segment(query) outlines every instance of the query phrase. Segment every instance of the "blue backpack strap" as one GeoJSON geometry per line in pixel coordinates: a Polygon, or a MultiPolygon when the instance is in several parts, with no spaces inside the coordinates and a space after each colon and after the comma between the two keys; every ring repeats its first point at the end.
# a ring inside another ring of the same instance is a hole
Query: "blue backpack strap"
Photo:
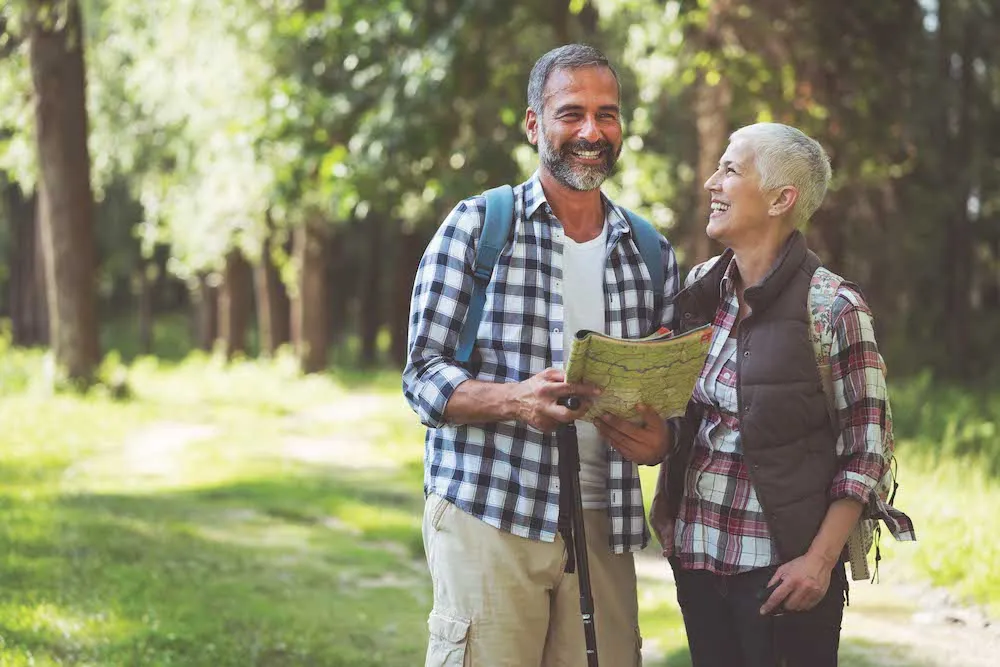
{"type": "Polygon", "coordinates": [[[632,230],[635,243],[648,270],[653,284],[654,295],[658,301],[662,299],[665,278],[664,273],[664,264],[658,232],[651,223],[629,210],[623,208],[632,230]]]}
{"type": "Polygon", "coordinates": [[[474,265],[474,273],[473,288],[468,311],[459,336],[459,343],[455,360],[466,364],[471,357],[477,337],[478,329],[483,316],[487,289],[495,266],[508,237],[513,223],[514,207],[513,188],[507,184],[485,191],[486,205],[485,218],[477,247],[474,265]]]}

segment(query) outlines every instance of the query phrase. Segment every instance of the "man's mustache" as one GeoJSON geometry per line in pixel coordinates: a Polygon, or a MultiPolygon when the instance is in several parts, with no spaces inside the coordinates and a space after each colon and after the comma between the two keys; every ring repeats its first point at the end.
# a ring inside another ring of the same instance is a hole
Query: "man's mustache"
{"type": "Polygon", "coordinates": [[[563,152],[566,153],[574,151],[594,151],[609,152],[613,151],[613,146],[608,140],[600,140],[596,142],[589,142],[584,140],[580,140],[572,144],[568,144],[563,147],[563,152]]]}

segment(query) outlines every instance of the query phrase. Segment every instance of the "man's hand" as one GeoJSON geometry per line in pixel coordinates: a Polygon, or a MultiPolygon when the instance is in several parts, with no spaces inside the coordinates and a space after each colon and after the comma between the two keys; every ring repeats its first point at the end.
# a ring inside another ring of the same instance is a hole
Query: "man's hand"
{"type": "Polygon", "coordinates": [[[671,427],[650,406],[639,404],[636,408],[643,421],[639,424],[634,424],[609,413],[602,414],[595,423],[598,430],[623,457],[638,464],[653,465],[661,463],[668,453],[672,440],[671,427]]]}
{"type": "Polygon", "coordinates": [[[530,425],[542,431],[554,431],[562,424],[569,423],[583,417],[590,407],[592,400],[600,394],[600,390],[592,385],[577,383],[566,383],[564,371],[553,368],[549,368],[524,381],[511,385],[514,418],[530,425]],[[580,409],[572,410],[557,404],[558,398],[576,396],[581,399],[580,409]]]}
{"type": "Polygon", "coordinates": [[[780,566],[768,583],[769,587],[780,582],[780,584],[760,608],[760,614],[767,615],[779,610],[792,612],[809,610],[818,604],[825,596],[830,584],[832,566],[820,555],[810,552],[780,566]]]}

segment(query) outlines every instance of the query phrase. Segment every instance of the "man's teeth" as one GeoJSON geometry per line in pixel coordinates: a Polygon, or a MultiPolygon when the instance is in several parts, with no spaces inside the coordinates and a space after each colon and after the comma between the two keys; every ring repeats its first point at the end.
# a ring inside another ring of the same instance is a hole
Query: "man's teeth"
{"type": "Polygon", "coordinates": [[[727,211],[731,205],[720,202],[711,202],[711,208],[713,211],[722,212],[727,211]]]}
{"type": "Polygon", "coordinates": [[[598,158],[601,154],[601,150],[593,151],[587,151],[575,150],[574,154],[580,157],[590,159],[594,159],[598,158]]]}

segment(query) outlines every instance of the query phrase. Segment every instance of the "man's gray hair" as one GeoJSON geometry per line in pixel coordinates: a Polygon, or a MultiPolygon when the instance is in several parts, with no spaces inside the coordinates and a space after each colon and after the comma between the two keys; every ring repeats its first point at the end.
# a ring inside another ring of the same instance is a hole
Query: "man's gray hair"
{"type": "Polygon", "coordinates": [[[554,71],[560,69],[574,70],[590,67],[604,67],[609,69],[613,74],[618,85],[619,99],[621,95],[621,85],[617,71],[604,54],[597,49],[588,45],[580,44],[569,44],[551,50],[536,61],[530,73],[527,94],[528,105],[537,115],[541,116],[544,103],[544,88],[550,74],[554,71]]]}
{"type": "Polygon", "coordinates": [[[809,220],[821,204],[826,194],[832,175],[829,156],[819,143],[794,127],[777,123],[759,123],[738,129],[730,136],[730,140],[743,139],[751,143],[762,192],[790,185],[798,189],[798,198],[793,211],[793,217],[796,224],[802,224],[809,220]]]}

